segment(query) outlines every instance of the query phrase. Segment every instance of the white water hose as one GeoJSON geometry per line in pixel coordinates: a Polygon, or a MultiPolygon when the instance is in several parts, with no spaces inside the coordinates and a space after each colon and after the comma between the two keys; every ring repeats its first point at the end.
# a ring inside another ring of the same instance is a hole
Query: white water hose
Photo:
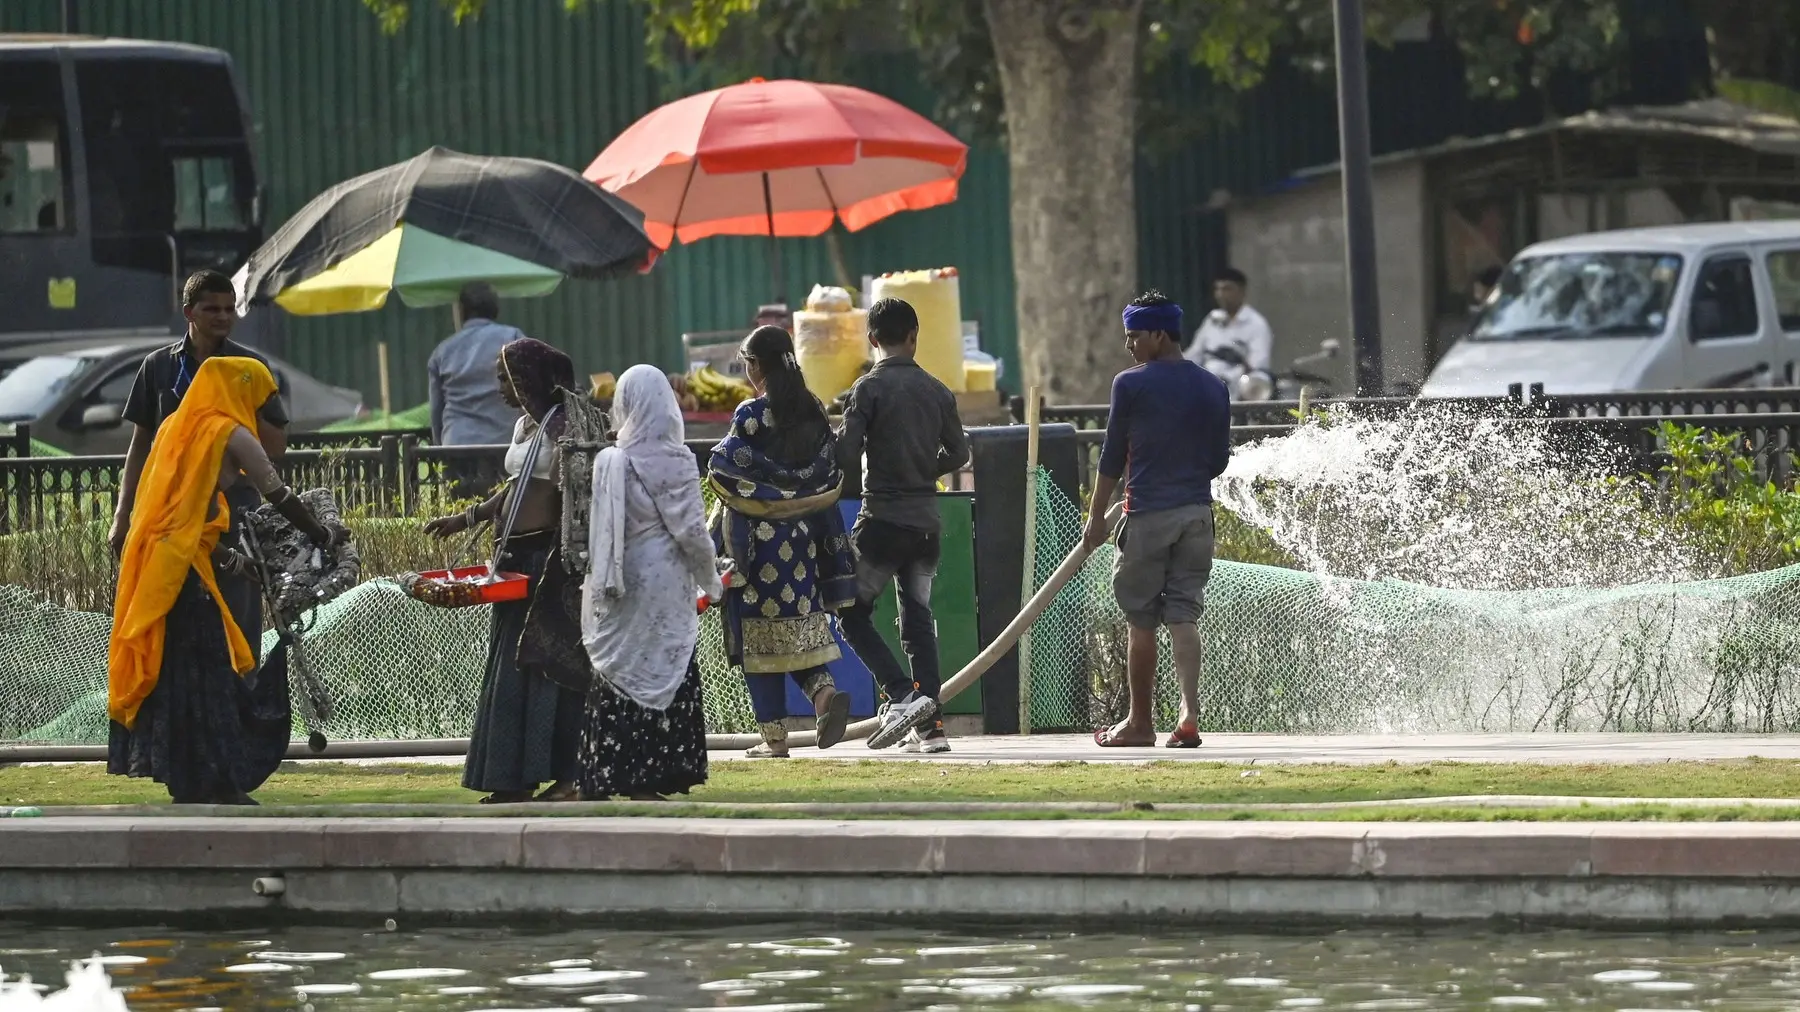
{"type": "MultiPolygon", "coordinates": [[[[995,640],[943,685],[938,698],[940,703],[949,700],[971,685],[1016,644],[1062,589],[1085,565],[1091,553],[1082,542],[1078,542],[1057,568],[995,640]]],[[[707,734],[706,743],[708,750],[748,749],[760,743],[761,736],[754,734],[707,734]]],[[[870,718],[851,724],[845,734],[845,741],[867,737],[878,727],[878,719],[870,718]]],[[[807,730],[789,734],[787,744],[791,747],[813,746],[816,741],[816,731],[807,730]]],[[[1116,524],[1123,503],[1115,503],[1106,515],[1109,528],[1116,524]]],[[[1029,671],[1020,671],[1020,680],[1029,678],[1029,671]]]]}

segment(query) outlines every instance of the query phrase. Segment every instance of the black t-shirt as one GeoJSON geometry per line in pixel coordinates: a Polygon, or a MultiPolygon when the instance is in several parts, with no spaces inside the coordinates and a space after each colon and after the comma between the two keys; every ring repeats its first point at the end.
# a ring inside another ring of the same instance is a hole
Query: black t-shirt
{"type": "MultiPolygon", "coordinates": [[[[185,338],[180,342],[158,349],[145,356],[123,411],[124,420],[155,433],[180,404],[196,369],[185,338]]],[[[291,421],[282,400],[287,385],[280,373],[274,372],[279,391],[270,397],[259,411],[259,418],[271,425],[285,428],[291,421]]],[[[227,490],[226,497],[235,512],[253,508],[261,502],[259,494],[247,481],[240,481],[227,490]]],[[[248,348],[227,339],[216,354],[225,357],[249,357],[269,365],[263,356],[248,348]]]]}
{"type": "MultiPolygon", "coordinates": [[[[147,428],[153,435],[161,424],[179,405],[198,367],[188,349],[188,341],[184,340],[156,350],[145,356],[123,411],[123,418],[130,423],[147,428]]],[[[287,391],[284,378],[277,372],[278,393],[271,396],[259,411],[259,417],[270,425],[285,428],[291,421],[280,396],[287,391]]],[[[268,365],[267,359],[250,349],[227,339],[216,354],[222,357],[249,357],[268,365]]]]}

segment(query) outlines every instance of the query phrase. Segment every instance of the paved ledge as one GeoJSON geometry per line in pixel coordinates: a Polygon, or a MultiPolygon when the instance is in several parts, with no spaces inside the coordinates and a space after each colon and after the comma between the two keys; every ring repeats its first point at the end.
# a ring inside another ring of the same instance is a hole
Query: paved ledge
{"type": "Polygon", "coordinates": [[[0,820],[16,813],[53,818],[83,817],[168,818],[221,817],[260,819],[322,818],[351,819],[407,817],[477,819],[512,818],[523,816],[655,816],[814,817],[832,819],[875,817],[938,818],[979,815],[1023,817],[1109,815],[1149,812],[1178,815],[1251,812],[1322,813],[1396,809],[1533,809],[1657,807],[1667,809],[1778,809],[1800,812],[1800,798],[1737,797],[1654,798],[1649,797],[1531,795],[1444,795],[1427,797],[1348,801],[1239,803],[1170,802],[982,801],[807,802],[720,802],[695,800],[572,802],[532,802],[486,807],[470,803],[388,803],[282,804],[250,808],[220,805],[129,804],[70,806],[0,806],[0,820]]]}
{"type": "Polygon", "coordinates": [[[761,916],[836,909],[862,916],[1139,917],[1354,920],[1507,918],[1647,925],[1800,922],[1800,824],[1450,824],[888,821],[577,818],[395,819],[69,817],[0,822],[0,914],[283,912],[298,915],[544,916],[626,914],[761,916]],[[255,878],[280,879],[279,896],[251,891],[255,878]]]}
{"type": "MultiPolygon", "coordinates": [[[[795,757],[810,760],[996,764],[1060,762],[1112,763],[1195,762],[1306,764],[1317,763],[1346,764],[1450,762],[1478,763],[1609,764],[1761,759],[1800,760],[1800,734],[1640,733],[1503,733],[1304,735],[1208,733],[1200,750],[1104,749],[1095,746],[1090,735],[1048,734],[993,736],[952,734],[953,751],[946,755],[908,754],[895,749],[872,751],[854,740],[828,750],[797,748],[795,757]]],[[[313,754],[300,742],[290,748],[289,759],[379,764],[401,761],[461,765],[466,742],[457,738],[403,743],[338,742],[323,754],[313,754]],[[372,758],[411,751],[412,759],[372,758]]],[[[10,743],[0,744],[0,762],[105,761],[105,746],[54,747],[10,743]]],[[[742,751],[711,751],[712,762],[744,761],[742,751]]]]}

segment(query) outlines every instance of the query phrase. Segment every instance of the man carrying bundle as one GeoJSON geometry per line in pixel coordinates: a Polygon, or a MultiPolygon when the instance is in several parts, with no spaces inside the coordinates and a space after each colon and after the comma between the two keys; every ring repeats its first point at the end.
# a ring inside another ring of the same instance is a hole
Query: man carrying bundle
{"type": "Polygon", "coordinates": [[[1193,748],[1201,744],[1197,726],[1201,642],[1198,628],[1214,547],[1211,481],[1224,471],[1230,452],[1230,400],[1224,382],[1181,355],[1181,306],[1153,290],[1133,300],[1123,312],[1126,348],[1137,364],[1114,378],[1107,428],[1083,542],[1090,551],[1108,540],[1105,516],[1121,477],[1125,480],[1124,516],[1117,529],[1113,589],[1129,624],[1128,656],[1129,709],[1124,721],[1094,734],[1101,747],[1149,747],[1155,744],[1151,696],[1157,664],[1157,627],[1168,626],[1181,696],[1179,722],[1165,743],[1169,748],[1193,748]]]}

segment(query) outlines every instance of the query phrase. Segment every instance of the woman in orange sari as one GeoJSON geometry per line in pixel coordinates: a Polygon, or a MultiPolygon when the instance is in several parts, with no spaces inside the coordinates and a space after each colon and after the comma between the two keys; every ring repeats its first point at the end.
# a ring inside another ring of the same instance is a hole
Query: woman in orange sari
{"type": "Polygon", "coordinates": [[[179,409],[163,422],[141,476],[121,565],[109,652],[109,774],[151,778],[165,785],[175,803],[256,804],[249,796],[279,766],[291,734],[285,650],[274,651],[259,673],[254,650],[220,601],[215,567],[230,564],[217,547],[231,521],[222,490],[248,480],[292,523],[322,546],[332,537],[282,481],[255,435],[257,410],[277,389],[268,367],[250,358],[216,357],[204,361],[179,409]]]}

